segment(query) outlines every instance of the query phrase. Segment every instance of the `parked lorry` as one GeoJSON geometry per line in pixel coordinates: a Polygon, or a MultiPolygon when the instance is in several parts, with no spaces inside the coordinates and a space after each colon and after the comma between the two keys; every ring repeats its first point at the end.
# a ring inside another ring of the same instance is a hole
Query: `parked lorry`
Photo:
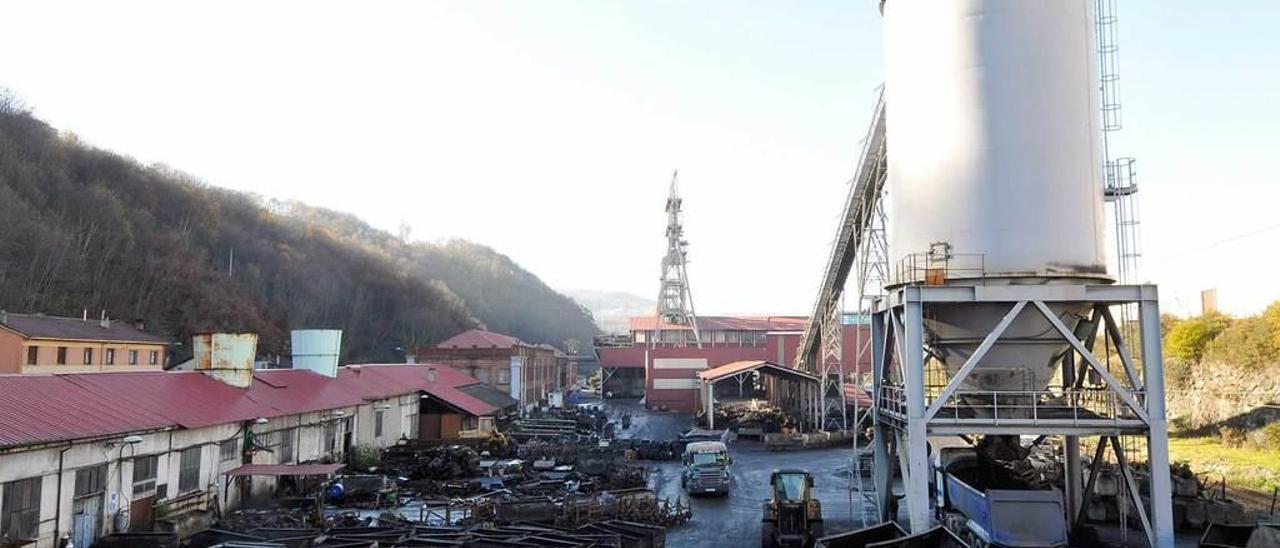
{"type": "Polygon", "coordinates": [[[814,480],[807,471],[794,469],[774,470],[770,477],[771,498],[763,503],[763,511],[761,542],[762,548],[772,548],[787,547],[808,548],[814,546],[817,539],[823,536],[824,525],[820,501],[813,497],[814,480]]]}
{"type": "Polygon", "coordinates": [[[704,494],[727,495],[733,485],[729,466],[733,463],[724,442],[717,441],[700,441],[690,443],[686,446],[682,456],[683,468],[681,478],[682,486],[688,494],[704,494]]]}
{"type": "Polygon", "coordinates": [[[934,483],[938,518],[943,525],[974,547],[1005,547],[1009,548],[1066,546],[1068,542],[1064,499],[1061,491],[1056,489],[1008,488],[1004,485],[976,485],[974,478],[981,476],[990,477],[990,470],[979,470],[983,465],[972,447],[945,447],[936,452],[934,463],[934,483]]]}

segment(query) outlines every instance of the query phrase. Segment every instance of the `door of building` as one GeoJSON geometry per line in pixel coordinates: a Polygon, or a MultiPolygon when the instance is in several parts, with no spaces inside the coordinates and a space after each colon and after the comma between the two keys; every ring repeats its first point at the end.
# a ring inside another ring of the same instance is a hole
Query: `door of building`
{"type": "Polygon", "coordinates": [[[152,520],[154,504],[156,498],[155,494],[139,498],[135,498],[130,504],[129,511],[129,527],[131,531],[143,531],[147,530],[152,520]]]}
{"type": "Polygon", "coordinates": [[[428,440],[441,439],[441,415],[432,413],[420,414],[419,439],[428,440]]]}
{"type": "Polygon", "coordinates": [[[74,547],[90,547],[98,536],[103,497],[99,494],[92,496],[77,498],[73,504],[73,513],[72,526],[74,547]]]}

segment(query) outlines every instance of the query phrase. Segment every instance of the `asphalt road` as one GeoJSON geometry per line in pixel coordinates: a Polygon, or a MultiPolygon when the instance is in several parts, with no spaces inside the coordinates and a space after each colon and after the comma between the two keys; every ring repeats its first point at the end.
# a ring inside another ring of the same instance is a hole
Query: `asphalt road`
{"type": "MultiPolygon", "coordinates": [[[[795,468],[808,470],[815,477],[815,493],[822,502],[827,534],[861,528],[856,498],[852,510],[848,487],[848,479],[837,474],[838,469],[848,465],[848,449],[829,449],[783,452],[766,451],[759,442],[740,440],[731,443],[729,449],[734,461],[731,469],[734,485],[728,496],[691,498],[680,488],[680,462],[654,462],[650,474],[650,485],[660,496],[688,500],[693,506],[693,518],[688,524],[668,530],[667,545],[675,547],[758,546],[761,527],[762,503],[769,495],[769,476],[774,469],[795,468]]],[[[632,428],[616,430],[619,438],[672,439],[692,427],[692,417],[686,413],[645,411],[638,403],[610,401],[604,408],[617,420],[625,411],[632,414],[632,428]]]]}
{"type": "MultiPolygon", "coordinates": [[[[849,450],[844,448],[779,452],[766,451],[759,442],[740,440],[731,443],[728,448],[735,461],[731,468],[735,487],[727,497],[689,497],[680,486],[680,463],[675,461],[651,463],[650,486],[660,497],[679,498],[690,502],[693,507],[692,521],[685,525],[669,529],[666,542],[671,547],[712,547],[729,546],[743,548],[759,545],[763,501],[768,498],[768,480],[773,469],[798,468],[808,470],[815,477],[815,492],[823,506],[826,535],[862,528],[860,500],[856,492],[850,497],[849,480],[836,471],[848,465],[849,450]]],[[[618,438],[672,439],[692,427],[692,416],[687,413],[646,411],[637,401],[608,400],[603,407],[617,422],[624,412],[632,415],[632,428],[615,430],[618,438]]],[[[1135,530],[1123,536],[1118,528],[1101,531],[1108,544],[1115,546],[1146,546],[1142,533],[1135,530]]],[[[1181,533],[1176,540],[1178,548],[1196,546],[1197,535],[1181,533]]],[[[905,510],[899,514],[899,523],[905,523],[905,510]]]]}

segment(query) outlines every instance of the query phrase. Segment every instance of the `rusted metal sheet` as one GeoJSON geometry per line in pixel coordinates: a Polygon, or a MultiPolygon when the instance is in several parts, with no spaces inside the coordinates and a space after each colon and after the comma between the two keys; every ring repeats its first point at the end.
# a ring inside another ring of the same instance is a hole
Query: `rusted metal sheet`
{"type": "Polygon", "coordinates": [[[193,336],[193,351],[195,362],[195,369],[229,385],[245,388],[251,386],[253,375],[253,367],[258,337],[252,333],[206,333],[193,336]]]}

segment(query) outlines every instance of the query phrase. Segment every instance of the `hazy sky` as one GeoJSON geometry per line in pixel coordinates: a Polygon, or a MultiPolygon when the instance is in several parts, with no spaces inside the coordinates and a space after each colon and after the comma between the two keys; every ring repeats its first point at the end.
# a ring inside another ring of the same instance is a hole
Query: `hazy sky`
{"type": "MultiPolygon", "coordinates": [[[[678,168],[685,197],[694,291],[700,313],[808,313],[882,70],[879,15],[874,1],[564,1],[296,2],[39,2],[7,3],[0,43],[0,84],[14,90],[43,118],[91,143],[149,162],[163,162],[217,185],[349,211],[389,231],[408,221],[419,240],[464,237],[504,251],[555,288],[612,289],[654,295],[663,242],[663,202],[672,170],[678,168]]],[[[1126,128],[1118,149],[1139,159],[1146,277],[1161,284],[1167,312],[1195,311],[1200,288],[1218,287],[1222,305],[1232,312],[1253,312],[1279,296],[1280,192],[1270,154],[1280,143],[1280,1],[1236,0],[1227,6],[1200,0],[1124,0],[1120,2],[1122,95],[1126,128]]]]}

